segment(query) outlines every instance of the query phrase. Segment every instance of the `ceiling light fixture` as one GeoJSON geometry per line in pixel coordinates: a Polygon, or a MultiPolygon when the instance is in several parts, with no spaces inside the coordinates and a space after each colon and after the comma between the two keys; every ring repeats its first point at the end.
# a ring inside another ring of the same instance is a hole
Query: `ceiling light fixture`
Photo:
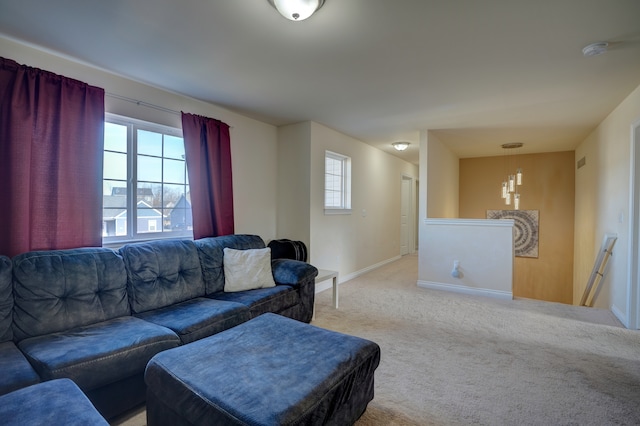
{"type": "Polygon", "coordinates": [[[398,151],[403,151],[407,149],[410,144],[409,142],[396,142],[391,145],[398,151]]]}
{"type": "Polygon", "coordinates": [[[266,0],[284,17],[293,21],[301,21],[308,18],[323,6],[325,0],[266,0]]]}
{"type": "Polygon", "coordinates": [[[586,46],[582,49],[583,55],[587,57],[600,55],[607,52],[608,46],[608,42],[596,42],[586,46]]]}

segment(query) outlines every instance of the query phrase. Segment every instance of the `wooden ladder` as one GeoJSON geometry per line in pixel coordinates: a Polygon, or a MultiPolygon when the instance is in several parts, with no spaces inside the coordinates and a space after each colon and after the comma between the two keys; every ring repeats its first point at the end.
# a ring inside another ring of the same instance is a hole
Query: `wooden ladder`
{"type": "Polygon", "coordinates": [[[612,250],[617,238],[617,234],[606,234],[603,239],[602,246],[595,261],[593,269],[590,276],[582,298],[580,302],[580,306],[587,306],[592,307],[599,290],[599,286],[604,275],[607,263],[612,254],[612,250]],[[591,298],[589,297],[592,292],[591,298]]]}

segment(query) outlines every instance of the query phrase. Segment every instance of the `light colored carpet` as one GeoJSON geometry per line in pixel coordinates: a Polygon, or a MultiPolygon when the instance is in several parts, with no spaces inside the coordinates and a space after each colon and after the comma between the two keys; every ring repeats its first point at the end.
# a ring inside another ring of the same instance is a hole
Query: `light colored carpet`
{"type": "MultiPolygon", "coordinates": [[[[528,300],[503,301],[417,288],[417,256],[409,255],[340,286],[340,310],[332,307],[330,290],[317,295],[315,325],[373,340],[381,346],[382,360],[375,377],[375,397],[356,426],[401,425],[640,425],[640,332],[623,329],[609,311],[528,300]]],[[[144,410],[139,410],[113,424],[140,426],[145,424],[144,410]]]]}

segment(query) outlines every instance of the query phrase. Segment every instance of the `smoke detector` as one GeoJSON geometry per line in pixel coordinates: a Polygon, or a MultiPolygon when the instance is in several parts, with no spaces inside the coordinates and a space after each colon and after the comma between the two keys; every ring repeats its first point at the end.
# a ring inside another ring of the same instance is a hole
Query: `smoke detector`
{"type": "Polygon", "coordinates": [[[593,43],[586,46],[582,49],[583,55],[587,57],[600,55],[606,52],[608,47],[608,43],[606,42],[595,42],[597,43],[593,43]]]}

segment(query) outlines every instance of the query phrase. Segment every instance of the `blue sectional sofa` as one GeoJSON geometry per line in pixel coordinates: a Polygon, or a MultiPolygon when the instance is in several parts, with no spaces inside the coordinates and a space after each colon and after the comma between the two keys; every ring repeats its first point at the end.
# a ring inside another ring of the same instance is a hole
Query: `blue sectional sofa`
{"type": "Polygon", "coordinates": [[[74,382],[69,379],[55,379],[16,390],[8,394],[0,395],[0,421],[3,426],[89,426],[108,426],[107,421],[100,415],[92,404],[74,382]]]}
{"type": "Polygon", "coordinates": [[[12,324],[14,304],[12,286],[12,264],[10,259],[4,256],[0,256],[0,372],[0,395],[6,394],[15,390],[41,382],[39,376],[15,344],[12,324]]]}
{"type": "Polygon", "coordinates": [[[42,381],[64,378],[73,380],[105,418],[110,418],[142,403],[145,398],[144,370],[149,360],[157,353],[221,332],[269,311],[308,323],[313,315],[315,267],[304,262],[287,259],[270,260],[275,286],[234,292],[225,292],[224,249],[248,250],[266,248],[264,241],[256,235],[231,235],[197,240],[163,240],[125,245],[118,250],[106,248],[86,248],[28,252],[9,259],[0,257],[0,369],[0,395],[42,381]]]}

